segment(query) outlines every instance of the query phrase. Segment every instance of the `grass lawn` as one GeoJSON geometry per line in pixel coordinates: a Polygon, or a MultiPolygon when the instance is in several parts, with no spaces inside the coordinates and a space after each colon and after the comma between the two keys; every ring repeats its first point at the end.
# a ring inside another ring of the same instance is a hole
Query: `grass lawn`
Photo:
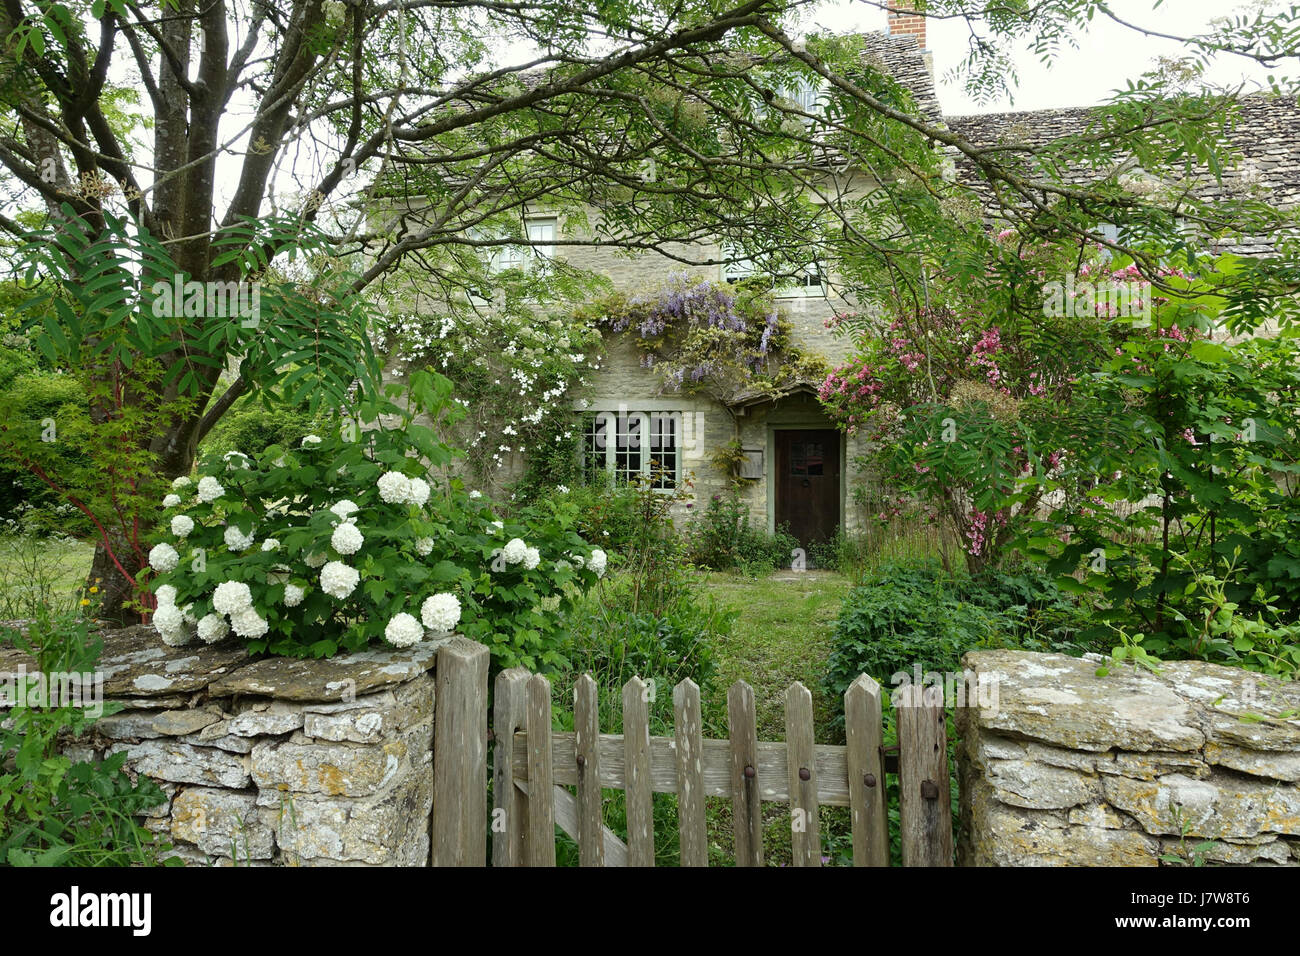
{"type": "MultiPolygon", "coordinates": [[[[721,573],[709,574],[704,583],[706,592],[740,612],[730,636],[713,646],[717,672],[714,699],[704,705],[720,736],[726,737],[725,691],[734,680],[743,679],[754,688],[759,740],[780,741],[785,740],[785,693],[791,682],[801,681],[813,695],[816,742],[842,743],[842,735],[830,727],[832,718],[842,707],[842,701],[826,699],[820,685],[832,647],[831,630],[842,600],[852,586],[847,576],[828,571],[785,572],[754,578],[721,573]]],[[[790,860],[790,818],[787,804],[764,804],[764,852],[767,865],[786,865],[790,860]]],[[[726,864],[733,857],[731,801],[711,797],[707,801],[712,865],[726,864]]],[[[836,863],[849,840],[848,809],[821,808],[822,851],[836,863]]]]}
{"type": "Polygon", "coordinates": [[[56,610],[75,610],[93,557],[95,545],[68,538],[1,537],[0,542],[0,620],[31,619],[36,607],[42,604],[56,610]]]}
{"type": "MultiPolygon", "coordinates": [[[[718,694],[725,698],[725,688],[740,678],[754,687],[759,740],[783,740],[785,735],[784,699],[788,686],[798,680],[812,692],[818,743],[832,743],[828,722],[843,702],[826,700],[819,687],[832,646],[831,630],[842,601],[852,585],[847,577],[830,571],[782,572],[754,578],[722,573],[707,574],[706,590],[720,601],[741,612],[731,635],[713,648],[718,670],[718,694]]],[[[725,724],[725,700],[722,705],[725,724]]]]}

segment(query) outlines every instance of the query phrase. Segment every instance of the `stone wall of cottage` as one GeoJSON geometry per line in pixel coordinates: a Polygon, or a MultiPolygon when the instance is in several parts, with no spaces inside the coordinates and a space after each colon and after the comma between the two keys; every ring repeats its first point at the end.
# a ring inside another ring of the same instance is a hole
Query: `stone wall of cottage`
{"type": "Polygon", "coordinates": [[[1199,662],[1164,663],[1158,673],[1113,666],[1107,676],[1097,676],[1098,661],[1016,651],[986,651],[967,654],[963,665],[998,689],[995,707],[957,709],[962,826],[958,861],[968,865],[1082,865],[1157,866],[1172,856],[1191,862],[1238,865],[1300,865],[1300,683],[1277,681],[1237,669],[1199,662]]]}
{"type": "MultiPolygon", "coordinates": [[[[169,853],[192,865],[319,866],[428,865],[431,802],[435,643],[370,651],[323,660],[272,658],[252,661],[239,643],[165,647],[150,626],[139,626],[106,633],[101,661],[105,699],[122,705],[120,712],[97,719],[87,737],[65,741],[64,752],[78,760],[94,760],[125,750],[129,772],[153,777],[167,796],[144,822],[174,847],[169,853]]],[[[0,678],[35,666],[16,650],[0,650],[0,678]]]]}

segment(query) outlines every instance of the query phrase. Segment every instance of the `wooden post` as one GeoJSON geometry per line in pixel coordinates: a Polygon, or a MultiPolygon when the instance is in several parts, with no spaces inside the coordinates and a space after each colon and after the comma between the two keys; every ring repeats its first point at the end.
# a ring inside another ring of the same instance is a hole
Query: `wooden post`
{"type": "Polygon", "coordinates": [[[543,675],[532,675],[527,685],[528,792],[529,796],[528,829],[526,839],[527,865],[533,867],[554,867],[556,862],[555,845],[552,758],[552,726],[551,685],[543,675]]]}
{"type": "Polygon", "coordinates": [[[702,717],[699,687],[688,677],[676,685],[673,697],[674,702],[680,848],[680,862],[683,867],[702,867],[708,865],[708,848],[702,772],[702,717]]]}
{"type": "Polygon", "coordinates": [[[731,761],[730,771],[733,806],[733,824],[736,860],[737,866],[763,866],[763,834],[754,694],[749,684],[740,679],[728,689],[727,699],[731,761]]]}
{"type": "Polygon", "coordinates": [[[431,820],[431,858],[433,866],[484,866],[486,862],[486,787],[487,703],[489,648],[458,636],[439,649],[436,668],[433,810],[431,820]]]}
{"type": "Polygon", "coordinates": [[[899,747],[900,819],[903,866],[952,866],[952,829],[943,688],[939,686],[908,685],[897,689],[894,696],[899,747]]]}
{"type": "Polygon", "coordinates": [[[528,797],[514,784],[513,751],[515,733],[526,729],[526,686],[530,675],[524,668],[512,668],[499,673],[495,681],[493,730],[494,734],[494,806],[492,824],[492,865],[499,867],[523,867],[525,860],[524,836],[527,826],[528,797]]]}
{"type": "Polygon", "coordinates": [[[881,749],[882,745],[881,690],[877,682],[865,674],[860,674],[849,687],[844,696],[847,751],[846,755],[854,860],[854,866],[888,866],[890,858],[888,836],[886,785],[881,749]]]}
{"type": "Polygon", "coordinates": [[[653,811],[650,762],[650,746],[648,708],[649,689],[639,677],[633,677],[624,686],[622,694],[625,759],[625,799],[628,834],[628,866],[654,866],[653,811]]]}
{"type": "Polygon", "coordinates": [[[601,867],[605,865],[601,783],[599,759],[600,745],[599,708],[599,691],[596,683],[590,673],[581,675],[575,686],[574,722],[576,759],[578,772],[577,792],[580,865],[586,867],[601,867]]]}
{"type": "Polygon", "coordinates": [[[792,861],[795,866],[821,866],[821,848],[811,693],[798,681],[789,686],[786,697],[786,738],[792,832],[792,861]]]}

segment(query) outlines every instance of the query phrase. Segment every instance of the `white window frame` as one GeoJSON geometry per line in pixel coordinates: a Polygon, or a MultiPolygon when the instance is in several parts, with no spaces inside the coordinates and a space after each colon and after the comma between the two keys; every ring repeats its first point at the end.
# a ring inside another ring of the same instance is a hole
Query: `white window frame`
{"type": "Polygon", "coordinates": [[[826,274],[819,261],[813,261],[799,271],[799,281],[789,281],[795,277],[785,277],[788,284],[782,285],[778,283],[774,289],[774,297],[779,299],[786,298],[826,298],[828,294],[826,274]]]}
{"type": "MultiPolygon", "coordinates": [[[[776,93],[778,97],[794,103],[799,109],[813,117],[821,115],[825,108],[825,84],[810,77],[800,76],[793,84],[783,83],[777,88],[776,93]]],[[[811,119],[807,117],[800,117],[806,123],[811,123],[811,119]]]]}
{"type": "Polygon", "coordinates": [[[553,259],[555,254],[555,242],[558,237],[558,218],[554,216],[529,216],[524,219],[524,229],[529,241],[528,245],[520,244],[506,244],[494,248],[489,263],[489,270],[494,274],[513,269],[532,271],[553,259]]]}
{"type": "Polygon", "coordinates": [[[677,410],[616,411],[612,410],[600,410],[591,415],[590,431],[586,422],[583,428],[582,461],[585,468],[593,454],[587,443],[589,436],[595,432],[603,420],[605,436],[614,435],[616,440],[604,442],[604,472],[621,476],[617,462],[620,436],[631,433],[635,421],[638,429],[640,465],[635,473],[648,478],[652,475],[651,461],[655,458],[656,449],[652,447],[652,423],[655,418],[669,417],[673,422],[674,455],[674,467],[667,473],[671,476],[672,486],[652,490],[670,493],[679,487],[682,480],[684,447],[683,436],[683,413],[677,410]],[[626,423],[620,432],[620,416],[626,423]]]}

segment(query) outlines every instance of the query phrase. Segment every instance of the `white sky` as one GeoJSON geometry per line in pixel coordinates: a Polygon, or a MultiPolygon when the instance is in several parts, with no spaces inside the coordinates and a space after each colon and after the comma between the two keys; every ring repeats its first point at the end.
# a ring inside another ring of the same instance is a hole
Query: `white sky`
{"type": "MultiPolygon", "coordinates": [[[[932,52],[942,111],[950,115],[1091,105],[1104,101],[1112,91],[1151,68],[1157,56],[1184,56],[1187,48],[1176,42],[1145,37],[1100,16],[1078,40],[1079,49],[1064,49],[1048,68],[1026,49],[1015,58],[1020,83],[1012,101],[1007,99],[981,104],[968,97],[959,84],[943,83],[945,75],[964,59],[970,31],[963,20],[928,20],[926,47],[932,52]]],[[[1168,0],[1156,7],[1154,0],[1112,0],[1110,5],[1115,14],[1130,23],[1164,33],[1185,36],[1204,31],[1210,18],[1227,16],[1245,7],[1241,0],[1168,0]]],[[[886,12],[848,0],[826,0],[808,22],[835,33],[882,31],[886,29],[886,12]]],[[[1207,74],[1209,83],[1229,85],[1244,81],[1254,86],[1262,86],[1269,71],[1241,57],[1219,57],[1207,74]]],[[[1297,64],[1275,72],[1295,74],[1297,64]]]]}

